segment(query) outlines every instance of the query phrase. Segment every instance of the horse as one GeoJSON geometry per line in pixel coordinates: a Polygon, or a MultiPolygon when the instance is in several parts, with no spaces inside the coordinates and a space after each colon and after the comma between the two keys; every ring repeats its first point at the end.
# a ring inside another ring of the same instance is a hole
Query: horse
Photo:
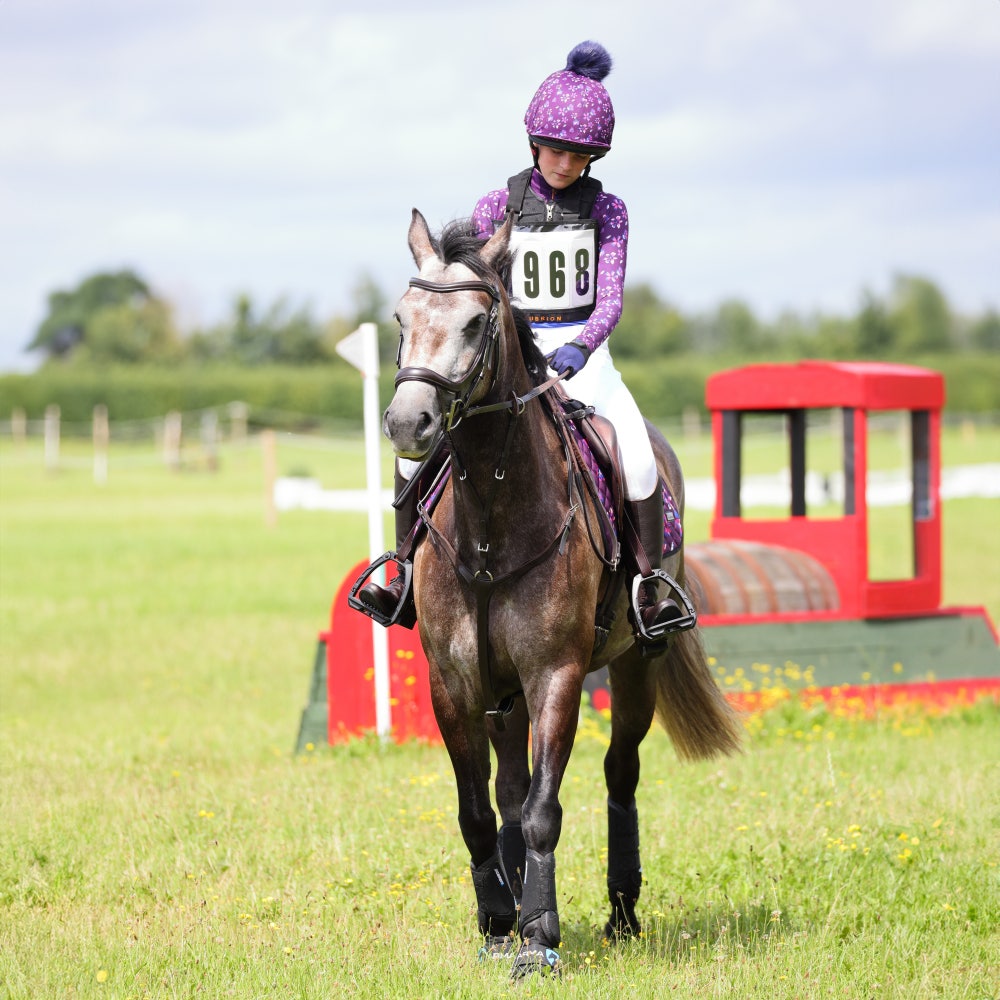
{"type": "MultiPolygon", "coordinates": [[[[435,238],[420,211],[413,209],[407,240],[418,272],[395,308],[401,334],[394,396],[383,417],[383,429],[399,458],[424,459],[446,438],[452,470],[431,513],[426,511],[427,537],[415,550],[412,573],[417,622],[428,664],[433,710],[454,770],[460,831],[470,855],[483,955],[510,955],[513,977],[559,970],[560,917],[556,894],[555,857],[562,824],[559,790],[575,739],[585,675],[607,665],[611,690],[611,738],[604,762],[608,817],[607,886],[611,912],[604,932],[622,940],[640,933],[636,907],[642,882],[636,802],[640,745],[657,715],[682,760],[703,759],[739,751],[743,726],[711,675],[698,627],[676,633],[660,656],[643,656],[627,618],[627,594],[619,590],[614,617],[603,643],[595,642],[595,609],[613,574],[581,523],[596,516],[592,497],[572,490],[563,442],[540,399],[553,383],[525,322],[517,322],[506,288],[511,263],[509,218],[486,242],[476,237],[470,224],[451,223],[435,238]],[[500,826],[490,800],[491,744],[496,757],[494,791],[500,826]]],[[[666,439],[646,421],[660,474],[683,514],[683,476],[677,457],[666,439]]],[[[664,570],[684,584],[683,549],[664,561],[664,570]]]]}

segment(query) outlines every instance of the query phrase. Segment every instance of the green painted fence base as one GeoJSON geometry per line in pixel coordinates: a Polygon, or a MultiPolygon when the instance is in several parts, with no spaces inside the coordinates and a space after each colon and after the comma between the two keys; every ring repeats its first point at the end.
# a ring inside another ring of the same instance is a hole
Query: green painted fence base
{"type": "MultiPolygon", "coordinates": [[[[872,620],[814,620],[728,624],[706,621],[702,632],[715,674],[724,691],[738,695],[770,688],[826,688],[857,685],[898,685],[1000,678],[1000,647],[983,609],[963,609],[920,618],[872,620]]],[[[327,644],[331,634],[321,632],[315,657],[308,702],[302,713],[295,753],[300,754],[329,743],[327,644]]],[[[596,708],[606,707],[610,698],[606,669],[590,675],[585,682],[585,699],[596,708]]],[[[427,666],[414,661],[411,668],[415,673],[427,666]]]]}
{"type": "Polygon", "coordinates": [[[717,674],[743,671],[743,676],[759,684],[764,676],[794,689],[807,686],[826,687],[861,684],[888,684],[1000,677],[1000,650],[987,618],[980,608],[919,618],[866,620],[806,620],[797,622],[724,624],[705,622],[703,637],[717,674]]]}
{"type": "Polygon", "coordinates": [[[326,635],[322,633],[318,642],[311,681],[308,701],[302,712],[295,753],[302,754],[311,748],[326,745],[328,737],[327,648],[326,635]]]}

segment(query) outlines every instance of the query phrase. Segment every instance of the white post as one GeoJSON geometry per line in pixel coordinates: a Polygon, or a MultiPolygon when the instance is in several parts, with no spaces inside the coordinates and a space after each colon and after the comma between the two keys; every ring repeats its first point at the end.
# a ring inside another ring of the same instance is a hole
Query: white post
{"type": "MultiPolygon", "coordinates": [[[[378,397],[379,362],[376,323],[367,322],[336,344],[336,352],[361,371],[363,378],[363,410],[364,418],[369,537],[369,556],[373,561],[385,551],[380,477],[381,421],[378,397]]],[[[376,707],[376,730],[379,736],[390,736],[392,726],[390,700],[387,630],[372,620],[373,661],[376,707]]]]}
{"type": "Polygon", "coordinates": [[[164,418],[163,433],[164,462],[171,470],[176,471],[180,469],[183,426],[182,413],[175,411],[169,411],[164,418]]]}
{"type": "Polygon", "coordinates": [[[202,448],[207,469],[213,472],[218,471],[219,464],[218,455],[218,415],[214,408],[203,412],[201,416],[200,430],[202,448]]]}
{"type": "Polygon", "coordinates": [[[11,434],[14,444],[21,446],[25,444],[27,433],[27,418],[25,410],[21,407],[17,407],[12,410],[10,425],[11,427],[11,434]]]}
{"type": "Polygon", "coordinates": [[[249,409],[248,404],[238,401],[229,403],[227,409],[230,420],[230,438],[235,443],[243,444],[246,440],[249,409]]]}
{"type": "Polygon", "coordinates": [[[60,438],[60,418],[61,412],[59,404],[50,404],[46,407],[44,421],[44,446],[45,464],[47,471],[52,472],[57,471],[59,464],[60,438]]]}
{"type": "Polygon", "coordinates": [[[262,452],[265,489],[265,522],[268,528],[275,528],[277,521],[277,511],[274,498],[274,492],[277,468],[276,447],[276,435],[274,429],[266,429],[261,432],[260,437],[262,452]]]}
{"type": "Polygon", "coordinates": [[[92,432],[94,449],[93,472],[94,482],[100,485],[107,483],[108,473],[108,459],[110,432],[107,406],[103,404],[96,404],[93,410],[92,421],[92,432]]]}

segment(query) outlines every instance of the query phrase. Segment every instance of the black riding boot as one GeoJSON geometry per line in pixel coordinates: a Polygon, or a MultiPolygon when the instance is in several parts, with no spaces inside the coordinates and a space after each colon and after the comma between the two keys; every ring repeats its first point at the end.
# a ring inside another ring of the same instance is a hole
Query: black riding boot
{"type": "MultiPolygon", "coordinates": [[[[649,498],[638,501],[627,501],[630,517],[637,531],[642,548],[652,570],[661,569],[664,538],[664,511],[662,491],[659,482],[649,498]]],[[[649,631],[681,616],[682,612],[675,601],[668,596],[658,599],[655,584],[645,583],[639,588],[637,612],[641,615],[643,626],[649,631]]]]}
{"type": "MultiPolygon", "coordinates": [[[[358,596],[362,603],[376,610],[385,617],[391,617],[403,598],[406,585],[405,575],[401,572],[383,587],[372,581],[367,583],[360,591],[358,596]]],[[[404,504],[395,510],[395,529],[396,543],[395,548],[397,552],[409,534],[417,518],[418,489],[413,489],[404,504]]],[[[411,588],[407,604],[400,611],[396,623],[412,628],[415,621],[415,610],[411,588]]],[[[408,481],[400,475],[397,464],[394,479],[395,494],[398,496],[408,481]]]]}

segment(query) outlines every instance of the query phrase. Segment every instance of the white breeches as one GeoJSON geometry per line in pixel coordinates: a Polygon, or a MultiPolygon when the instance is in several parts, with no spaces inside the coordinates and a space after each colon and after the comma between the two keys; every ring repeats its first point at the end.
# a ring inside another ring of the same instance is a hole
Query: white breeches
{"type": "MultiPolygon", "coordinates": [[[[658,473],[642,415],[614,364],[606,340],[590,357],[584,369],[562,383],[569,396],[595,408],[596,413],[608,419],[615,428],[622,458],[626,495],[629,500],[641,500],[651,495],[657,483],[658,473]]],[[[535,338],[544,355],[575,338],[583,326],[536,327],[535,338]]],[[[399,458],[398,465],[401,476],[409,480],[421,463],[399,458]]]]}
{"type": "MultiPolygon", "coordinates": [[[[615,428],[622,458],[626,495],[629,500],[641,500],[651,495],[658,482],[658,473],[642,414],[615,366],[606,339],[591,356],[582,370],[562,383],[569,396],[595,408],[596,413],[608,419],[615,428]]],[[[549,354],[563,344],[570,342],[582,330],[582,326],[540,327],[535,330],[536,341],[544,354],[549,354]]]]}

